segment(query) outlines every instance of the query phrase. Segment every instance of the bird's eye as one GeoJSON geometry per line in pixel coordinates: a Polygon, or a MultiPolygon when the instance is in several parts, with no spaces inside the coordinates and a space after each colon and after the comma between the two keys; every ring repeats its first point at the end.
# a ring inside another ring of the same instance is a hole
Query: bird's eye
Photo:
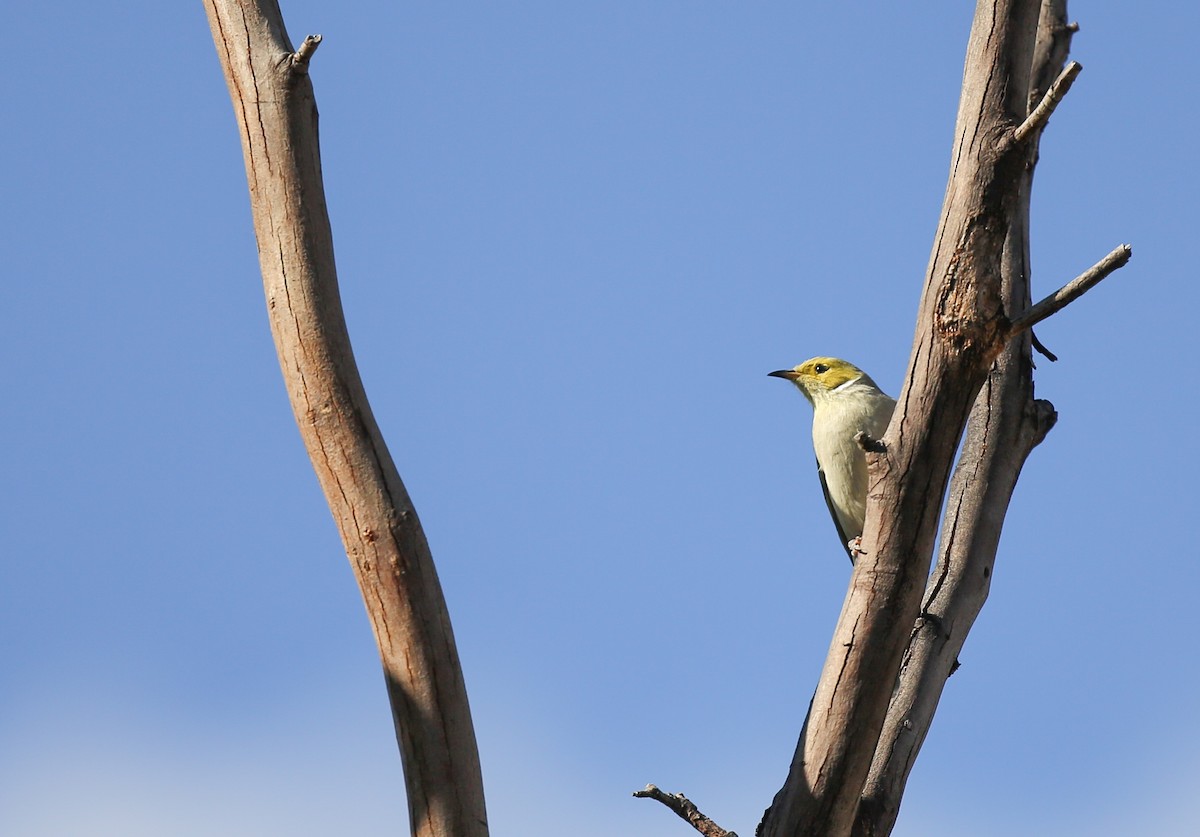
{"type": "Polygon", "coordinates": [[[829,367],[824,364],[818,364],[814,366],[814,371],[818,374],[822,374],[828,371],[829,367]]]}

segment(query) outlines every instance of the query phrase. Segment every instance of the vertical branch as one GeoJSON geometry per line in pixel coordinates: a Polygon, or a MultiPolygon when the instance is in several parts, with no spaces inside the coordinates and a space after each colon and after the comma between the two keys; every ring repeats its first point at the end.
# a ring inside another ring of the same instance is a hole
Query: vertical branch
{"type": "Polygon", "coordinates": [[[1026,100],[1039,11],[1038,0],[979,0],[968,47],[950,177],[921,302],[908,374],[881,453],[868,454],[870,489],[863,545],[866,553],[857,564],[787,781],[764,816],[759,833],[764,837],[850,834],[909,638],[909,628],[917,620],[928,575],[940,508],[956,450],[970,410],[994,360],[1004,348],[1008,333],[1000,280],[1002,256],[1027,157],[1012,133],[1028,113],[1026,100]]]}
{"type": "MultiPolygon", "coordinates": [[[[988,595],[999,538],[1011,495],[1027,456],[1053,426],[1056,416],[1051,403],[1034,400],[1030,341],[1027,335],[1010,341],[997,360],[973,408],[950,490],[938,561],[930,579],[921,618],[916,621],[860,805],[854,831],[857,837],[889,834],[896,819],[906,783],[931,723],[946,681],[954,667],[966,637],[988,595]]],[[[1030,308],[1029,210],[1033,175],[1042,123],[1026,141],[1027,164],[1022,172],[1001,261],[1003,306],[1010,316],[1030,308]]],[[[1065,63],[1074,29],[1066,24],[1066,0],[1045,0],[1041,10],[1026,107],[1032,111],[1065,63]]]]}
{"type": "Polygon", "coordinates": [[[307,68],[320,39],[310,38],[294,52],[275,0],[204,0],[207,15],[229,89],[241,136],[269,318],[287,390],[299,428],[360,586],[379,649],[404,769],[412,835],[419,837],[485,837],[487,830],[481,773],[467,697],[447,610],[430,551],[412,504],[376,425],[354,360],[339,297],[330,224],[324,199],[317,134],[317,111],[307,68]]]}

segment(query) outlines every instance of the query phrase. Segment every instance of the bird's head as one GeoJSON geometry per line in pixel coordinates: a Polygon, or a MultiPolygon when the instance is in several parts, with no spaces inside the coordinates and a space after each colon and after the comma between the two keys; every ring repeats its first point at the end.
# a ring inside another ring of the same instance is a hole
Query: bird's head
{"type": "Polygon", "coordinates": [[[832,357],[814,357],[790,369],[770,372],[770,376],[787,379],[796,385],[809,401],[815,404],[820,401],[835,394],[840,388],[858,381],[865,381],[873,387],[876,386],[863,371],[847,361],[832,357]]]}

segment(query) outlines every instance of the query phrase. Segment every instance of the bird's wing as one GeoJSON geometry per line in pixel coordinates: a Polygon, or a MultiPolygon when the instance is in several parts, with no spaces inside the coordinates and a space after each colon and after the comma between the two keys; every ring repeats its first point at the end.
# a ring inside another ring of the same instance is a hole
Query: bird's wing
{"type": "Polygon", "coordinates": [[[849,547],[849,539],[843,528],[838,515],[831,498],[824,471],[820,467],[818,462],[818,473],[821,486],[824,497],[838,534],[841,545],[847,552],[852,564],[854,563],[854,556],[849,547]]]}

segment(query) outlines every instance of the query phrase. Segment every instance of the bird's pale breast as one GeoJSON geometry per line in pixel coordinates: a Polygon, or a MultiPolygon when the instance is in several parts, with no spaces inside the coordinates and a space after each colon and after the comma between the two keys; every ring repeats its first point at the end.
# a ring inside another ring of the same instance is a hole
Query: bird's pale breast
{"type": "Polygon", "coordinates": [[[861,447],[853,438],[860,429],[876,439],[882,436],[890,419],[890,410],[879,411],[873,398],[855,405],[823,402],[816,409],[829,412],[813,424],[813,443],[818,462],[824,473],[831,501],[843,530],[848,538],[852,539],[861,535],[865,517],[865,505],[867,490],[867,471],[865,455],[861,447]]]}

